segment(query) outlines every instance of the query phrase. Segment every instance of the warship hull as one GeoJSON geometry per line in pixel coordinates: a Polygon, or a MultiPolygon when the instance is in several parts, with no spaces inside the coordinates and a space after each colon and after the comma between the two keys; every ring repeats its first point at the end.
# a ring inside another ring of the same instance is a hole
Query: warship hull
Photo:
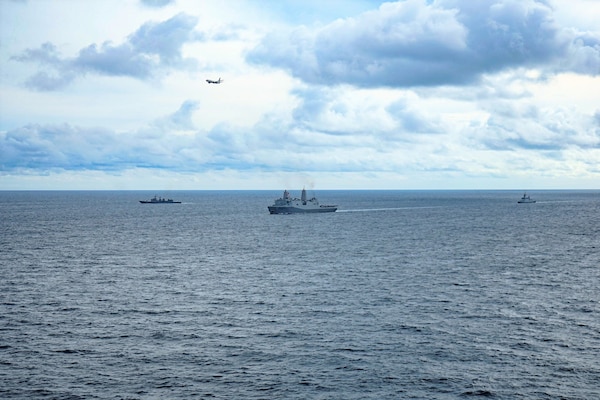
{"type": "Polygon", "coordinates": [[[268,206],[269,214],[285,214],[308,213],[320,213],[335,212],[337,209],[337,207],[333,206],[307,207],[297,206],[268,206]]]}
{"type": "Polygon", "coordinates": [[[142,204],[181,204],[181,201],[152,201],[140,200],[139,202],[142,204]]]}

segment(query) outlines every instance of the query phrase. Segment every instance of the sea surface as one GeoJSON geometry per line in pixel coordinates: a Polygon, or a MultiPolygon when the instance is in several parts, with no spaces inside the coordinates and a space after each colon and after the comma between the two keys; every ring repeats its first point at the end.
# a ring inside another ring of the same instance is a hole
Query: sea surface
{"type": "Polygon", "coordinates": [[[267,208],[281,191],[182,191],[160,192],[122,191],[1,191],[0,200],[0,399],[600,399],[600,191],[531,191],[536,204],[517,204],[521,191],[316,191],[321,203],[340,205],[336,213],[313,215],[269,215],[267,208]],[[148,205],[137,202],[155,194],[180,200],[182,204],[148,205]]]}

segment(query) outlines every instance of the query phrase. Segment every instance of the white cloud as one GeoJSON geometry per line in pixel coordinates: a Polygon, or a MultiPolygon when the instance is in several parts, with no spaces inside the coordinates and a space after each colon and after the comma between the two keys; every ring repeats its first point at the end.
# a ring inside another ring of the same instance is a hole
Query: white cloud
{"type": "Polygon", "coordinates": [[[76,57],[66,58],[61,55],[55,45],[49,42],[44,43],[38,48],[25,50],[22,54],[12,57],[15,61],[39,63],[41,70],[26,80],[26,85],[34,90],[49,91],[63,89],[78,77],[91,73],[112,76],[125,76],[145,80],[155,77],[157,73],[173,68],[191,68],[195,66],[195,61],[191,59],[184,59],[181,54],[181,48],[186,42],[195,40],[197,36],[192,33],[198,19],[194,17],[181,13],[163,22],[147,22],[128,37],[126,42],[116,45],[110,42],[105,42],[100,45],[92,44],[81,49],[76,57]]]}

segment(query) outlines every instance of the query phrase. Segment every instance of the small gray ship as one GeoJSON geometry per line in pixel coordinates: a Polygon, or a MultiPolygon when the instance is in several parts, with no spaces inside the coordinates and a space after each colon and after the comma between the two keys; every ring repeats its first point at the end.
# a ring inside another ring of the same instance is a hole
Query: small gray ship
{"type": "Polygon", "coordinates": [[[160,197],[154,196],[152,199],[148,200],[139,200],[140,203],[145,204],[179,204],[182,202],[180,201],[175,201],[172,199],[168,199],[160,197]]]}
{"type": "Polygon", "coordinates": [[[526,193],[516,202],[519,203],[536,203],[536,201],[531,199],[530,196],[526,193]]]}
{"type": "Polygon", "coordinates": [[[321,205],[315,197],[307,199],[306,191],[303,187],[301,198],[292,198],[287,190],[284,190],[283,197],[276,199],[273,205],[267,207],[271,215],[272,214],[282,214],[305,213],[316,213],[335,212],[337,209],[337,205],[321,205]]]}

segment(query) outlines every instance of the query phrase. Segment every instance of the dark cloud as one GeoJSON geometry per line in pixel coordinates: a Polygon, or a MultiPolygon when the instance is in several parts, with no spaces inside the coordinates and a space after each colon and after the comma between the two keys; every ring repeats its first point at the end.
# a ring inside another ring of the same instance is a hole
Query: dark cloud
{"type": "Polygon", "coordinates": [[[383,4],[378,10],[364,13],[357,17],[336,21],[320,29],[312,30],[302,27],[285,34],[277,32],[266,37],[247,57],[248,61],[284,69],[307,82],[321,84],[350,84],[363,87],[401,87],[468,84],[477,81],[483,74],[521,67],[543,67],[550,70],[566,70],[589,74],[600,74],[600,54],[599,37],[589,34],[579,34],[559,27],[553,18],[553,10],[545,1],[527,0],[497,0],[493,1],[443,0],[432,3],[419,0],[408,0],[401,2],[383,4]]]}
{"type": "Polygon", "coordinates": [[[154,77],[158,72],[173,69],[185,68],[194,64],[193,60],[182,58],[181,47],[187,42],[197,40],[198,36],[192,31],[197,23],[197,18],[182,13],[162,22],[149,22],[143,25],[135,32],[128,37],[126,42],[119,45],[106,42],[101,45],[92,44],[80,50],[77,56],[73,58],[62,57],[53,43],[46,43],[37,49],[28,49],[21,54],[12,58],[18,61],[39,63],[41,69],[27,80],[26,84],[31,88],[42,91],[58,90],[65,87],[78,77],[90,73],[111,76],[122,76],[145,80],[154,77]]]}

